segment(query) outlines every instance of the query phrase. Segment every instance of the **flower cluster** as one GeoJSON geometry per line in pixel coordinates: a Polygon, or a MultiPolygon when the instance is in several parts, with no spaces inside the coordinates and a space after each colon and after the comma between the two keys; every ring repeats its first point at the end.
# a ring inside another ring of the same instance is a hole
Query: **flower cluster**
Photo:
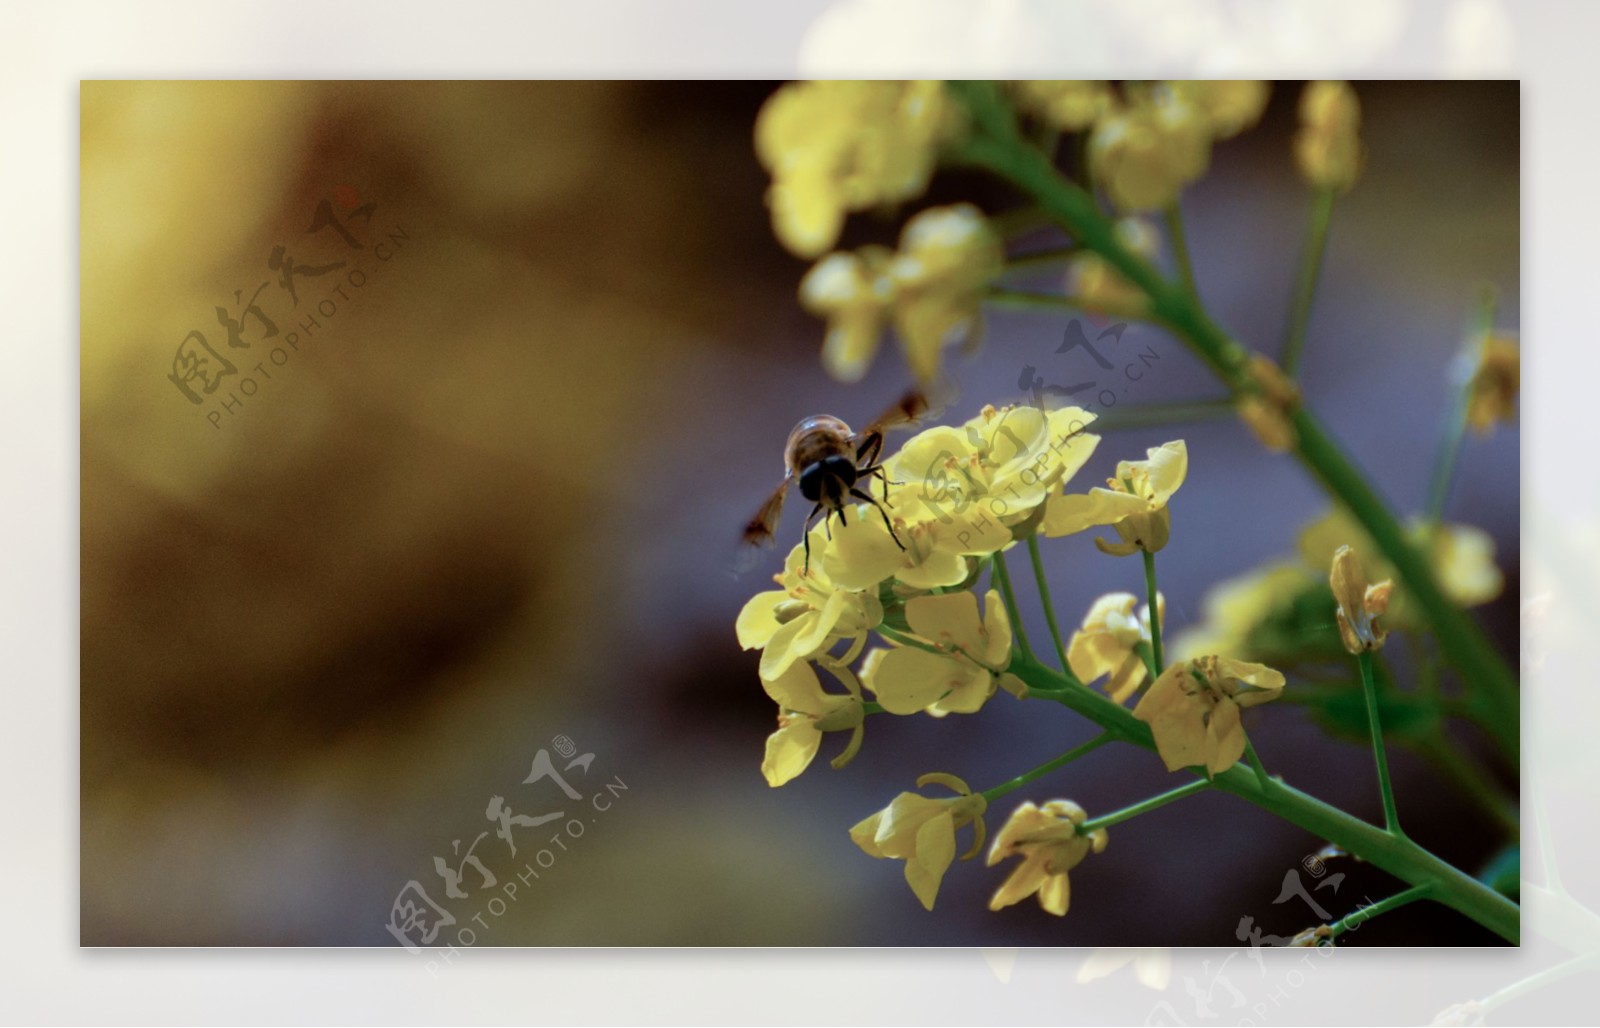
{"type": "Polygon", "coordinates": [[[938,373],[942,350],[953,342],[978,338],[980,301],[988,285],[999,273],[1004,259],[1001,243],[980,211],[968,203],[922,211],[907,222],[896,253],[878,245],[829,254],[811,268],[799,287],[802,306],[828,321],[823,351],[823,366],[838,379],[848,382],[859,380],[869,368],[887,324],[894,324],[907,364],[922,382],[931,382],[938,373]]]}
{"type": "Polygon", "coordinates": [[[941,82],[811,81],[784,85],[766,102],[756,120],[755,137],[756,154],[773,179],[768,198],[775,234],[797,257],[818,257],[837,242],[847,213],[911,199],[923,193],[935,167],[939,147],[960,135],[963,115],[948,99],[941,82]]]}

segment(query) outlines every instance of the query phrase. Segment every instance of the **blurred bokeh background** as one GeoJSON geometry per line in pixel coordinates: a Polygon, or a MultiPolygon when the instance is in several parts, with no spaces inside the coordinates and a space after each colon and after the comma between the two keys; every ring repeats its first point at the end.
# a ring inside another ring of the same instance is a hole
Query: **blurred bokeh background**
{"type": "MultiPolygon", "coordinates": [[[[1059,921],[1027,903],[994,915],[984,905],[1003,871],[957,864],[929,915],[890,863],[862,855],[845,830],[931,769],[991,785],[1090,735],[1064,710],[996,701],[975,718],[871,718],[862,755],[837,774],[820,762],[783,790],[768,789],[757,769],[774,710],[733,635],[734,616],[772,567],[735,579],[727,559],[740,527],[778,478],[787,430],[810,412],[867,420],[908,385],[903,364],[887,349],[862,384],[838,386],[819,367],[820,326],[794,300],[803,265],[772,240],[750,128],[771,83],[136,83],[82,84],[82,942],[92,945],[390,945],[390,904],[412,879],[469,925],[481,900],[446,901],[433,861],[489,830],[476,852],[502,882],[521,871],[483,815],[492,794],[533,815],[528,763],[560,734],[596,756],[586,778],[629,787],[511,906],[476,930],[477,945],[1227,945],[1242,915],[1281,935],[1307,927],[1305,910],[1273,904],[1284,874],[1321,843],[1227,796],[1203,796],[1117,828],[1108,853],[1075,872],[1072,914],[1059,921]],[[192,405],[168,379],[175,349],[194,328],[241,368],[222,394],[267,362],[238,406],[192,405]],[[228,349],[214,309],[234,311],[265,281],[259,300],[281,337],[244,320],[249,349],[228,349]],[[297,279],[297,307],[267,262],[280,244],[303,268],[346,267],[297,279]],[[325,199],[361,248],[309,225],[325,199]],[[281,365],[266,355],[291,331],[300,337],[281,365]],[[330,292],[354,268],[365,284],[330,292]]],[[[1418,510],[1476,287],[1494,284],[1505,328],[1519,319],[1519,96],[1517,83],[1360,83],[1369,167],[1338,206],[1304,368],[1307,397],[1397,509],[1418,510]]],[[[1229,421],[1109,432],[1087,475],[1181,435],[1192,456],[1161,570],[1171,632],[1197,621],[1207,587],[1293,550],[1298,531],[1328,504],[1295,462],[1263,452],[1240,424],[1229,421]]],[[[1211,172],[1184,197],[1200,291],[1222,321],[1253,347],[1277,347],[1309,198],[1289,156],[1298,84],[1279,84],[1260,127],[1215,149],[1211,172]]],[[[1447,516],[1493,534],[1507,588],[1479,614],[1511,654],[1517,627],[1518,432],[1469,443],[1447,516]]],[[[1272,704],[1247,722],[1265,760],[1289,779],[1357,813],[1379,813],[1367,748],[1328,737],[1291,704],[1272,704]]],[[[1015,399],[1021,366],[1059,367],[1060,315],[992,313],[983,353],[954,367],[963,389],[950,418],[1015,399]]],[[[1445,858],[1475,869],[1500,846],[1494,823],[1408,752],[1392,757],[1409,831],[1445,858]]],[[[1098,751],[1045,789],[1105,811],[1168,784],[1146,753],[1098,751]]],[[[1138,588],[1136,564],[1100,555],[1084,535],[1045,548],[1064,620],[1105,590],[1138,588]]],[[[1169,336],[1134,326],[1124,340],[1162,358],[1121,407],[1217,396],[1211,377],[1169,336]]],[[[1421,905],[1367,926],[1361,944],[1491,944],[1493,939],[1450,911],[1421,905]]],[[[927,202],[968,198],[999,212],[1017,199],[972,174],[943,173],[927,202]]],[[[893,239],[903,213],[854,218],[845,242],[893,239]]],[[[1386,876],[1352,863],[1339,903],[1382,894],[1386,876]]],[[[798,538],[800,511],[791,510],[779,539],[798,538]]],[[[1515,790],[1515,773],[1480,755],[1515,790]]]]}

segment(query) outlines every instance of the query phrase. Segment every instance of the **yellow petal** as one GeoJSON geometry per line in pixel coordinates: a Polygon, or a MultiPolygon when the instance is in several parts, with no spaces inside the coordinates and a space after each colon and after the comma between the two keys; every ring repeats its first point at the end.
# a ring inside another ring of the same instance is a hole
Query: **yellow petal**
{"type": "Polygon", "coordinates": [[[916,597],[907,602],[905,612],[907,622],[913,633],[944,649],[958,648],[970,653],[982,654],[986,651],[983,625],[980,619],[976,596],[970,592],[962,592],[916,597]]]}
{"type": "Polygon", "coordinates": [[[801,774],[815,758],[823,735],[808,718],[796,718],[770,735],[767,740],[762,772],[770,787],[780,787],[801,774]]]}
{"type": "Polygon", "coordinates": [[[834,540],[820,563],[832,583],[838,589],[875,592],[879,584],[894,575],[901,567],[904,557],[878,512],[865,504],[852,508],[853,516],[845,524],[834,526],[834,540]]]}
{"type": "Polygon", "coordinates": [[[1213,709],[1207,729],[1207,751],[1205,763],[1209,772],[1214,775],[1231,768],[1244,754],[1246,737],[1241,723],[1239,705],[1229,700],[1222,700],[1213,709]]]}
{"type": "Polygon", "coordinates": [[[737,637],[742,648],[746,650],[761,648],[767,645],[773,635],[781,627],[775,616],[776,606],[789,598],[788,592],[781,590],[773,590],[759,593],[750,599],[741,611],[736,622],[737,637]]]}
{"type": "Polygon", "coordinates": [[[996,911],[1012,905],[1034,894],[1044,882],[1047,875],[1045,869],[1046,857],[1044,853],[1037,850],[1027,854],[992,896],[988,906],[991,911],[996,911]]]}
{"type": "Polygon", "coordinates": [[[1070,896],[1069,880],[1067,873],[1051,874],[1044,880],[1039,890],[1039,903],[1044,910],[1057,916],[1064,916],[1068,911],[1070,896]]]}
{"type": "Polygon", "coordinates": [[[800,712],[815,717],[820,717],[831,709],[829,698],[824,692],[817,674],[808,661],[796,661],[774,680],[762,679],[762,685],[768,696],[784,711],[800,712]]]}
{"type": "Polygon", "coordinates": [[[1149,508],[1146,501],[1139,497],[1123,492],[1097,487],[1086,494],[1065,493],[1050,497],[1040,529],[1042,535],[1051,538],[1073,534],[1094,527],[1113,524],[1130,515],[1141,513],[1149,508]]]}
{"type": "Polygon", "coordinates": [[[925,822],[917,832],[915,850],[906,863],[905,874],[906,880],[925,908],[931,911],[944,874],[955,857],[955,830],[953,817],[948,811],[925,822]]]}
{"type": "Polygon", "coordinates": [[[955,691],[970,687],[976,675],[988,678],[988,673],[954,657],[946,656],[907,646],[879,652],[881,656],[862,667],[862,681],[888,713],[903,715],[918,713],[955,691]]]}

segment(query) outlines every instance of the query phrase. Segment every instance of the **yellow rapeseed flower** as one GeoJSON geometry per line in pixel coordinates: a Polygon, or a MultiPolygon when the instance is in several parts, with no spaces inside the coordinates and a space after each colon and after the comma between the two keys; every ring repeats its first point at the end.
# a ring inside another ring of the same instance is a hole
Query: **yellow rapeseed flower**
{"type": "MultiPolygon", "coordinates": [[[[1496,598],[1503,588],[1503,575],[1495,564],[1493,538],[1481,529],[1463,524],[1431,525],[1421,518],[1408,524],[1408,535],[1427,555],[1442,591],[1455,603],[1468,607],[1477,606],[1496,598]]],[[[1302,530],[1299,539],[1299,552],[1304,565],[1319,577],[1322,569],[1329,566],[1337,549],[1344,544],[1354,548],[1369,580],[1393,579],[1398,581],[1390,606],[1389,621],[1392,626],[1410,625],[1414,616],[1405,602],[1405,588],[1393,566],[1378,555],[1380,551],[1356,519],[1341,506],[1337,506],[1302,530]]]]}
{"type": "Polygon", "coordinates": [[[960,108],[948,100],[942,83],[934,81],[809,81],[782,85],[764,104],[755,123],[755,144],[758,157],[773,179],[767,198],[776,236],[794,255],[815,259],[836,244],[847,213],[912,199],[924,192],[935,166],[939,147],[959,134],[962,123],[960,108]]]}
{"type": "Polygon", "coordinates": [[[1077,804],[1067,800],[1053,800],[1040,807],[1026,801],[1014,811],[997,835],[987,858],[989,867],[1017,854],[1024,858],[990,899],[989,910],[1000,910],[1036,893],[1041,907],[1052,914],[1063,917],[1069,908],[1070,894],[1068,875],[1090,852],[1101,853],[1109,840],[1104,828],[1085,835],[1079,829],[1087,815],[1077,804]]]}
{"type": "Polygon", "coordinates": [[[1342,641],[1346,649],[1353,654],[1382,648],[1388,631],[1378,625],[1377,619],[1387,611],[1393,584],[1389,579],[1370,585],[1365,572],[1350,546],[1344,545],[1337,549],[1331,561],[1330,584],[1336,603],[1336,617],[1342,641]]]}
{"type": "Polygon", "coordinates": [[[999,551],[1031,531],[1031,517],[1088,461],[1100,439],[1084,430],[1095,416],[1075,406],[1047,412],[1028,405],[998,409],[990,406],[961,427],[935,426],[914,436],[889,462],[889,477],[904,484],[896,488],[896,501],[908,521],[935,521],[934,547],[949,552],[982,556],[999,551]]]}
{"type": "MultiPolygon", "coordinates": [[[[1138,648],[1140,644],[1151,645],[1150,609],[1146,604],[1135,614],[1137,599],[1132,593],[1119,592],[1105,595],[1096,600],[1068,645],[1067,659],[1073,674],[1086,685],[1103,676],[1109,676],[1103,688],[1114,701],[1122,703],[1139,688],[1149,673],[1138,648]]],[[[1158,593],[1157,605],[1164,615],[1164,601],[1158,593]]]]}
{"type": "Polygon", "coordinates": [[[1211,138],[1210,124],[1193,104],[1169,90],[1161,89],[1101,118],[1095,125],[1088,147],[1095,180],[1102,185],[1119,211],[1134,213],[1163,210],[1176,202],[1183,187],[1204,174],[1209,162],[1211,138]]]}
{"type": "Polygon", "coordinates": [[[846,383],[859,380],[869,368],[888,324],[893,322],[907,365],[924,385],[937,377],[944,348],[961,341],[975,342],[981,334],[981,304],[987,287],[1001,272],[1004,260],[1002,243],[981,212],[969,203],[923,210],[905,224],[897,252],[880,246],[864,247],[854,253],[836,252],[821,259],[802,280],[799,295],[803,307],[828,321],[822,357],[826,371],[846,383]]]}
{"type": "Polygon", "coordinates": [[[1360,138],[1360,104],[1350,83],[1339,81],[1318,81],[1309,83],[1302,94],[1299,111],[1301,126],[1294,142],[1295,154],[1301,173],[1316,188],[1347,192],[1360,175],[1365,158],[1364,147],[1360,138]]]}
{"type": "Polygon", "coordinates": [[[1296,444],[1299,436],[1291,418],[1301,402],[1299,389],[1277,364],[1264,354],[1254,352],[1249,359],[1248,366],[1254,387],[1240,396],[1235,403],[1237,412],[1259,441],[1270,451],[1280,453],[1290,451],[1296,444]]]}
{"type": "Polygon", "coordinates": [[[1230,138],[1255,125],[1264,111],[1270,96],[1270,83],[1259,80],[1180,80],[1167,83],[1173,93],[1196,108],[1204,119],[1214,140],[1230,138]]]}
{"type": "Polygon", "coordinates": [[[1308,587],[1315,577],[1296,561],[1278,559],[1211,587],[1201,600],[1202,620],[1173,637],[1167,648],[1168,657],[1175,660],[1185,660],[1211,653],[1225,652],[1244,653],[1251,633],[1308,587]]]}
{"type": "Polygon", "coordinates": [[[913,637],[929,646],[905,645],[869,653],[862,667],[861,679],[888,713],[905,715],[926,711],[934,716],[976,712],[1001,688],[1018,695],[1024,690],[1020,681],[1005,671],[1011,658],[1012,628],[1000,594],[992,589],[987,593],[981,620],[976,597],[971,591],[914,597],[905,606],[906,620],[913,637]]]}
{"type": "Polygon", "coordinates": [[[849,671],[841,666],[831,668],[847,686],[849,693],[841,695],[824,691],[810,662],[794,662],[776,681],[763,681],[764,690],[779,706],[778,729],[768,737],[761,771],[771,787],[782,786],[803,772],[817,755],[823,733],[834,731],[851,731],[851,736],[843,752],[831,763],[836,769],[845,766],[861,747],[864,725],[864,707],[859,685],[849,671]]]}
{"type": "Polygon", "coordinates": [[[1020,108],[1039,117],[1047,124],[1060,131],[1075,132],[1089,127],[1115,106],[1116,98],[1110,84],[1104,81],[1056,80],[1025,80],[1011,83],[1010,87],[1017,99],[1020,108]]]}
{"type": "Polygon", "coordinates": [[[938,773],[921,776],[917,782],[918,788],[940,783],[957,794],[941,800],[910,792],[900,793],[888,807],[864,819],[850,830],[851,837],[863,851],[874,857],[905,860],[905,879],[925,908],[932,911],[941,880],[956,856],[956,830],[970,823],[974,829],[974,843],[961,859],[970,859],[981,850],[986,834],[982,817],[987,805],[982,794],[974,794],[964,781],[952,775],[938,773]]]}
{"type": "Polygon", "coordinates": [[[1263,665],[1214,656],[1209,656],[1170,665],[1153,683],[1132,713],[1150,725],[1159,754],[1169,771],[1200,765],[1213,775],[1231,768],[1245,752],[1246,736],[1241,722],[1240,709],[1276,699],[1285,685],[1284,675],[1263,665]]]}
{"type": "Polygon", "coordinates": [[[923,384],[937,378],[943,348],[957,342],[974,342],[979,334],[981,303],[989,284],[1000,274],[1004,263],[1003,245],[980,210],[965,203],[925,210],[912,217],[902,229],[898,249],[887,270],[894,288],[893,319],[909,368],[923,384]]]}
{"type": "Polygon", "coordinates": [[[1097,487],[1086,494],[1066,493],[1052,497],[1041,525],[1041,533],[1049,538],[1074,533],[1096,525],[1111,525],[1123,541],[1111,544],[1097,537],[1096,544],[1104,553],[1126,556],[1143,549],[1153,553],[1163,548],[1169,537],[1171,518],[1166,504],[1187,477],[1187,454],[1185,441],[1179,439],[1148,450],[1146,461],[1120,461],[1115,476],[1108,480],[1108,488],[1097,487]]]}
{"type": "Polygon", "coordinates": [[[894,284],[886,271],[893,254],[886,247],[870,246],[853,253],[841,252],[829,254],[816,264],[801,281],[799,295],[802,306],[811,313],[826,319],[828,325],[822,355],[824,367],[833,377],[846,382],[857,382],[865,373],[875,355],[888,319],[893,300],[894,284]]]}
{"type": "Polygon", "coordinates": [[[883,607],[875,592],[837,588],[816,558],[826,554],[829,543],[825,529],[821,525],[810,532],[813,559],[807,572],[803,545],[796,545],[787,558],[784,573],[773,577],[782,588],[759,593],[746,603],[735,624],[742,649],[761,649],[760,676],[766,682],[777,681],[797,661],[808,660],[828,650],[841,639],[860,639],[883,619],[883,607]]]}
{"type": "MultiPolygon", "coordinates": [[[[1087,310],[1120,317],[1143,317],[1148,313],[1149,297],[1142,289],[1129,281],[1098,253],[1085,251],[1073,255],[1069,261],[1066,276],[1066,291],[1087,310]]],[[[1159,247],[1159,235],[1153,226],[1143,218],[1130,217],[1119,220],[1116,225],[1117,238],[1128,249],[1147,260],[1153,260],[1159,247]]]]}
{"type": "Polygon", "coordinates": [[[1467,423],[1478,435],[1487,435],[1496,422],[1511,422],[1515,416],[1516,400],[1520,385],[1520,350],[1515,341],[1505,335],[1491,333],[1483,338],[1471,376],[1467,384],[1467,423]]]}

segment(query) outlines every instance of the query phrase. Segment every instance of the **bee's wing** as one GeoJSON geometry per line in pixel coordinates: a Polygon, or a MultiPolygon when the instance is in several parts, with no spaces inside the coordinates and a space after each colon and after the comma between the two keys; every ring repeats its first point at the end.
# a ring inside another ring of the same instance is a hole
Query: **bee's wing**
{"type": "Polygon", "coordinates": [[[791,481],[787,475],[784,480],[763,504],[744,529],[743,540],[748,545],[771,545],[788,495],[791,481]]]}
{"type": "Polygon", "coordinates": [[[793,478],[786,476],[783,482],[764,503],[744,529],[740,544],[729,549],[727,569],[733,578],[741,578],[755,569],[760,560],[761,547],[769,547],[774,543],[775,533],[793,478]]]}
{"type": "Polygon", "coordinates": [[[930,399],[930,394],[918,389],[909,391],[879,417],[854,435],[858,457],[875,463],[881,451],[885,434],[893,429],[915,425],[926,417],[937,415],[950,402],[947,393],[953,391],[953,386],[943,385],[930,399]]]}

